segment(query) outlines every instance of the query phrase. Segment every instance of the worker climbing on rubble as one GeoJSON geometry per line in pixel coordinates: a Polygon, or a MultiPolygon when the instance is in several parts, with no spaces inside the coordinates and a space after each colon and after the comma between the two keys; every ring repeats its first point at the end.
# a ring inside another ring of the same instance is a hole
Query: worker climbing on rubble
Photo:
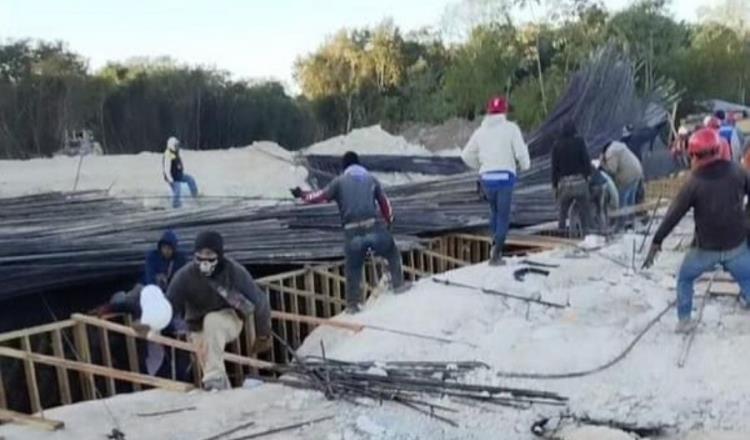
{"type": "Polygon", "coordinates": [[[602,167],[606,171],[613,177],[618,188],[621,208],[635,205],[635,203],[638,187],[644,177],[642,165],[638,159],[626,145],[619,141],[614,141],[605,146],[600,159],[602,167]]]}
{"type": "Polygon", "coordinates": [[[167,146],[163,155],[163,174],[165,181],[169,184],[173,194],[173,200],[172,204],[174,208],[178,208],[182,205],[181,198],[182,183],[187,184],[193,198],[198,197],[198,189],[195,179],[184,171],[184,166],[180,154],[180,141],[174,136],[167,139],[167,146]]]}
{"type": "Polygon", "coordinates": [[[156,248],[151,250],[147,254],[144,269],[144,274],[143,283],[146,285],[153,284],[158,286],[165,292],[174,274],[186,263],[186,256],[178,249],[178,236],[171,230],[167,230],[163,234],[157,244],[156,248]]]}
{"type": "Polygon", "coordinates": [[[512,195],[519,170],[524,171],[530,169],[530,157],[520,129],[517,124],[507,119],[508,103],[505,97],[495,97],[490,100],[487,107],[487,113],[481,125],[472,135],[462,152],[462,159],[470,167],[479,171],[482,189],[490,207],[490,228],[493,235],[493,242],[489,264],[495,266],[503,264],[502,253],[510,223],[512,195]]]}
{"type": "Polygon", "coordinates": [[[704,128],[693,134],[689,141],[689,153],[695,167],[687,181],[683,185],[654,236],[648,255],[643,264],[644,269],[650,267],[661,249],[664,239],[692,207],[695,226],[695,244],[685,256],[678,273],[677,286],[677,310],[679,322],[676,329],[678,333],[688,333],[698,324],[691,319],[695,280],[703,273],[714,269],[718,264],[730,273],[741,288],[740,302],[746,307],[750,302],[750,250],[747,243],[745,197],[750,195],[750,176],[736,162],[722,160],[720,153],[720,138],[716,131],[704,128]]]}
{"type": "Polygon", "coordinates": [[[552,186],[558,202],[558,228],[563,231],[567,226],[568,214],[571,206],[575,201],[581,224],[581,232],[585,237],[589,228],[593,226],[591,218],[593,209],[589,187],[589,178],[592,173],[591,160],[584,140],[578,135],[574,121],[569,120],[564,123],[560,137],[556,140],[552,148],[551,158],[552,178],[552,186]]]}
{"type": "Polygon", "coordinates": [[[259,289],[249,272],[233,259],[224,254],[223,236],[216,231],[204,231],[196,237],[194,260],[178,271],[169,286],[167,296],[173,306],[176,316],[183,317],[189,327],[191,340],[197,345],[198,360],[203,372],[202,383],[205,390],[222,390],[230,387],[224,364],[223,355],[226,344],[239,338],[245,322],[254,318],[256,337],[253,346],[254,354],[271,349],[271,319],[268,295],[259,289]]]}
{"type": "Polygon", "coordinates": [[[403,279],[401,255],[389,230],[394,221],[394,214],[390,203],[379,181],[366,169],[362,166],[356,153],[349,151],[343,155],[342,162],[343,173],[330,182],[324,189],[308,193],[298,187],[291,189],[292,195],[306,203],[321,203],[335,201],[339,209],[345,236],[346,309],[348,313],[357,313],[363,300],[362,291],[362,275],[364,262],[369,250],[387,260],[393,291],[399,294],[408,288],[403,279]],[[385,225],[378,221],[376,206],[380,209],[385,225]]]}

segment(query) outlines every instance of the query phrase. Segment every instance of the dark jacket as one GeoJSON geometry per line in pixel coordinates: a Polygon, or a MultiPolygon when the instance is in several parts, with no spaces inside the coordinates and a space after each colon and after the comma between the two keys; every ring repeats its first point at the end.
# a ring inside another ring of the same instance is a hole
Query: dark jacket
{"type": "Polygon", "coordinates": [[[159,285],[163,290],[167,287],[169,282],[177,271],[186,264],[186,257],[178,248],[178,237],[173,231],[169,230],[164,232],[155,249],[148,252],[146,257],[143,281],[144,285],[154,284],[159,285]],[[161,244],[169,244],[174,250],[173,257],[169,260],[164,259],[160,251],[161,244]],[[160,285],[159,278],[165,278],[167,285],[160,285]]]}
{"type": "Polygon", "coordinates": [[[590,176],[592,169],[590,157],[584,140],[576,134],[574,128],[566,127],[563,132],[563,134],[555,143],[552,150],[551,160],[552,172],[552,184],[554,188],[557,188],[559,182],[563,177],[580,175],[587,179],[590,176]]]}
{"type": "Polygon", "coordinates": [[[239,292],[255,306],[255,324],[257,336],[270,336],[271,327],[270,308],[268,295],[258,287],[249,272],[241,265],[229,257],[223,257],[220,262],[215,272],[210,278],[203,275],[195,263],[189,263],[177,272],[168,288],[167,297],[173,306],[175,315],[179,317],[184,317],[191,331],[200,331],[206,314],[231,307],[212,284],[213,283],[231,292],[239,292]]]}
{"type": "Polygon", "coordinates": [[[694,211],[695,231],[695,244],[700,249],[715,251],[726,251],[736,248],[746,241],[746,222],[747,216],[744,204],[744,197],[750,194],[750,177],[740,165],[733,162],[719,161],[694,171],[671,204],[667,214],[656,232],[653,240],[654,244],[660,245],[667,236],[692,207],[694,211]]]}

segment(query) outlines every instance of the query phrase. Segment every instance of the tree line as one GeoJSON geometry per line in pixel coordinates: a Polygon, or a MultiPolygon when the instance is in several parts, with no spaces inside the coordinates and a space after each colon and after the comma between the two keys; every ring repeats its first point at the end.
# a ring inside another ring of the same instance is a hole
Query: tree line
{"type": "Polygon", "coordinates": [[[451,38],[447,26],[404,32],[389,19],[373,27],[340,30],[326,39],[315,52],[301,56],[294,65],[294,77],[302,94],[291,97],[280,83],[233,80],[228,73],[216,69],[183,65],[167,58],[134,60],[110,64],[96,73],[89,72],[85,60],[61,42],[11,41],[0,44],[0,156],[7,158],[45,157],[60,149],[65,130],[90,128],[107,153],[129,153],[162,150],[165,139],[176,134],[189,148],[206,149],[248,144],[255,140],[271,140],[293,150],[320,139],[376,122],[393,128],[412,122],[438,123],[452,117],[474,118],[482,113],[487,97],[497,93],[511,96],[513,116],[527,131],[540,123],[554,105],[572,73],[601,45],[614,42],[624,50],[636,67],[638,86],[644,93],[660,81],[672,81],[683,94],[680,112],[690,112],[704,99],[719,98],[747,104],[750,79],[750,35],[746,27],[750,13],[741,1],[726,0],[703,12],[701,23],[679,22],[670,15],[667,0],[641,0],[614,14],[596,0],[460,0],[446,12],[447,21],[460,37],[451,38]],[[510,11],[530,4],[545,5],[545,16],[532,22],[516,23],[510,11]]]}

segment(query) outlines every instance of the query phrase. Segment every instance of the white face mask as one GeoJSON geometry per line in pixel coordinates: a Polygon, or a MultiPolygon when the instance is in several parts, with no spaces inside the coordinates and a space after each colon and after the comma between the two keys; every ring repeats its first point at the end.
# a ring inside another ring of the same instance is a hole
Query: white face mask
{"type": "Polygon", "coordinates": [[[199,270],[204,276],[211,276],[215,270],[218,264],[218,259],[210,260],[202,260],[196,259],[196,263],[198,264],[199,270]]]}

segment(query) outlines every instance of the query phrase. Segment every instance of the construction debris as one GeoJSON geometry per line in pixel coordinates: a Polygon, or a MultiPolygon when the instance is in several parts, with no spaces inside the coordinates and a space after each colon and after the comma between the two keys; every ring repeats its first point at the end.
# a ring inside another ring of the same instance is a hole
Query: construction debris
{"type": "Polygon", "coordinates": [[[548,276],[550,272],[549,271],[533,267],[526,267],[515,270],[513,274],[515,280],[520,282],[524,282],[526,274],[536,274],[544,276],[548,276]]]}
{"type": "Polygon", "coordinates": [[[500,296],[529,303],[534,303],[554,308],[565,308],[569,305],[547,301],[537,298],[523,296],[486,288],[453,281],[443,278],[433,277],[430,279],[434,282],[445,285],[450,286],[479,291],[486,294],[500,296]]]}
{"type": "Polygon", "coordinates": [[[476,362],[450,363],[428,362],[376,363],[348,362],[317,357],[308,357],[298,360],[287,375],[281,377],[278,382],[287,386],[319,390],[334,399],[370,399],[381,402],[392,401],[455,427],[459,424],[447,416],[456,410],[424,399],[428,397],[440,398],[449,397],[452,402],[482,402],[519,409],[526,409],[536,404],[557,406],[566,404],[567,398],[552,392],[527,389],[461,383],[457,380],[462,374],[475,368],[482,368],[484,364],[476,362]]]}

